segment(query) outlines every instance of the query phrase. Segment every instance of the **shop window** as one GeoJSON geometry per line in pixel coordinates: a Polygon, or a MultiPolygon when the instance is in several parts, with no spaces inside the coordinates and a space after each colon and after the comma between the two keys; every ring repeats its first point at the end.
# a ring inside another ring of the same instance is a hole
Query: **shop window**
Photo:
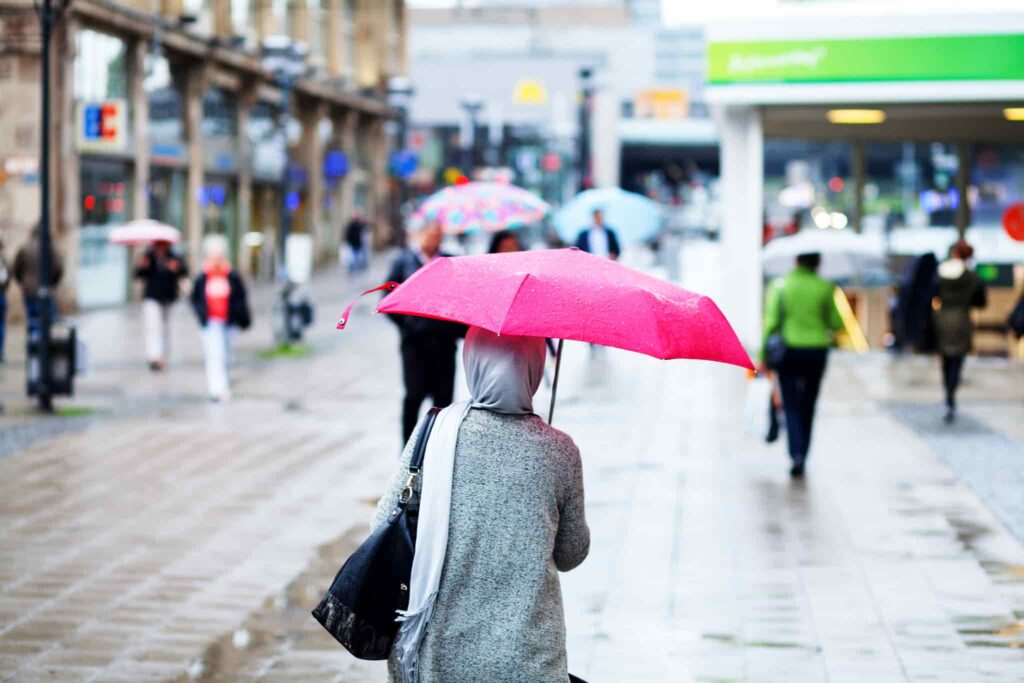
{"type": "Polygon", "coordinates": [[[1001,228],[1003,214],[1011,205],[1024,201],[1024,145],[980,145],[975,148],[971,177],[972,225],[976,227],[1001,228]]]}
{"type": "Polygon", "coordinates": [[[259,102],[251,108],[246,132],[251,146],[253,175],[256,179],[273,183],[280,182],[284,167],[284,134],[278,122],[279,115],[278,109],[267,103],[259,102]]]}
{"type": "Polygon", "coordinates": [[[220,173],[231,173],[237,171],[237,138],[238,132],[237,109],[237,98],[235,94],[216,87],[207,90],[202,99],[203,114],[201,126],[203,141],[204,162],[207,169],[220,173]]]}
{"type": "Polygon", "coordinates": [[[150,150],[151,158],[155,163],[169,162],[180,163],[185,160],[185,153],[183,119],[183,99],[180,87],[173,77],[171,63],[161,53],[147,55],[144,85],[148,101],[150,150]]]}
{"type": "Polygon", "coordinates": [[[102,103],[118,100],[124,109],[123,129],[117,132],[123,137],[125,147],[130,149],[131,137],[131,104],[128,92],[127,48],[124,41],[114,36],[89,29],[80,29],[76,36],[76,54],[73,67],[73,93],[77,106],[95,105],[98,112],[102,103]]]}

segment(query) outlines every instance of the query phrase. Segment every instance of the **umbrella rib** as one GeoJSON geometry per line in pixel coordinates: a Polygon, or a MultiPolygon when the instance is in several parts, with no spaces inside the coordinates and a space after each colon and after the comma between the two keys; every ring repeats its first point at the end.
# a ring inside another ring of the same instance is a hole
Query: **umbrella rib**
{"type": "Polygon", "coordinates": [[[505,324],[526,282],[530,277],[529,273],[524,274],[514,295],[506,310],[502,320],[498,328],[497,333],[499,336],[503,333],[505,324]]]}

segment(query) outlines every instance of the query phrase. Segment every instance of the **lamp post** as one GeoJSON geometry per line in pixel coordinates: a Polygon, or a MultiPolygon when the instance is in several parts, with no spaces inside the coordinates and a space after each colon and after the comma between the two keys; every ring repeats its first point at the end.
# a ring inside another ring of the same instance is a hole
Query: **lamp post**
{"type": "Polygon", "coordinates": [[[579,168],[579,192],[588,189],[592,186],[591,167],[591,115],[594,86],[593,79],[593,67],[585,66],[579,69],[580,90],[578,120],[578,152],[577,156],[579,168]]]}
{"type": "MultiPolygon", "coordinates": [[[[398,112],[397,130],[395,137],[395,153],[404,155],[407,147],[409,112],[412,97],[415,91],[410,80],[404,77],[391,77],[388,82],[388,104],[398,112]]],[[[398,169],[391,170],[397,181],[395,197],[392,203],[392,223],[395,229],[394,235],[403,235],[403,222],[402,209],[408,199],[408,188],[407,177],[398,169]]]]}
{"type": "MultiPolygon", "coordinates": [[[[70,0],[59,0],[57,7],[52,0],[42,0],[37,4],[41,27],[41,126],[39,174],[40,178],[40,217],[38,227],[39,254],[38,259],[38,329],[36,333],[38,366],[38,375],[35,385],[35,393],[39,408],[45,412],[52,412],[52,372],[50,351],[53,299],[51,288],[52,256],[52,242],[50,226],[50,97],[50,49],[53,29],[70,0]]],[[[31,333],[29,343],[33,342],[31,333]]]]}
{"type": "Polygon", "coordinates": [[[482,99],[479,95],[466,95],[460,103],[465,115],[463,135],[459,135],[463,145],[463,158],[462,163],[465,174],[470,177],[476,164],[476,133],[478,125],[478,117],[484,106],[482,99]]]}
{"type": "Polygon", "coordinates": [[[276,341],[280,344],[286,344],[292,337],[289,328],[289,299],[294,287],[287,273],[286,246],[291,224],[292,208],[289,204],[290,167],[288,151],[287,128],[291,99],[296,83],[306,72],[306,58],[309,50],[305,44],[294,41],[288,36],[279,35],[265,38],[261,46],[261,63],[264,69],[269,72],[275,85],[279,88],[281,95],[278,128],[282,144],[281,194],[280,201],[280,221],[276,275],[282,289],[274,304],[274,332],[276,341]]]}

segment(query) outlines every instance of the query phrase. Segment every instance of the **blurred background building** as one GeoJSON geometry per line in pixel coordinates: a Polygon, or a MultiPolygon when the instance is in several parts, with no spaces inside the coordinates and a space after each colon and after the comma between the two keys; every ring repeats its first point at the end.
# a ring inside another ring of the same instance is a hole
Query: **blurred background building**
{"type": "MultiPolygon", "coordinates": [[[[218,232],[229,237],[234,262],[250,277],[272,276],[284,206],[293,231],[312,235],[318,259],[334,258],[344,223],[356,208],[370,216],[377,244],[394,240],[390,217],[388,159],[391,135],[385,123],[396,114],[386,101],[389,81],[406,74],[406,9],[403,0],[129,0],[74,0],[67,8],[54,37],[51,91],[53,188],[51,212],[55,237],[68,265],[60,293],[64,305],[99,306],[124,301],[130,290],[129,262],[124,250],[107,244],[109,227],[133,218],[154,218],[181,229],[188,254],[196,266],[201,238],[218,232]]],[[[0,0],[0,234],[12,254],[39,216],[40,28],[31,1],[0,0]]]]}
{"type": "Polygon", "coordinates": [[[659,0],[549,0],[545,2],[517,2],[513,0],[482,1],[411,7],[409,35],[412,79],[417,88],[411,107],[412,134],[410,141],[420,154],[421,166],[412,181],[424,192],[446,181],[445,173],[481,176],[505,175],[556,204],[573,195],[580,185],[620,186],[671,201],[688,182],[717,175],[717,141],[704,99],[705,49],[701,26],[663,27],[659,0]],[[591,156],[589,178],[580,178],[578,140],[583,88],[591,89],[589,151],[591,156]]]}

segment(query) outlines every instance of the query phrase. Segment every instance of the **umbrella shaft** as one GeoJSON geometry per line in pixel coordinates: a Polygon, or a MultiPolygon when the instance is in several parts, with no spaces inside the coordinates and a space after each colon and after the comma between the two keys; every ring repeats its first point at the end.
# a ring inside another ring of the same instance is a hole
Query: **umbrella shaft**
{"type": "Polygon", "coordinates": [[[551,398],[549,412],[549,425],[552,424],[557,391],[558,382],[564,341],[560,339],[558,343],[556,354],[556,365],[552,385],[551,398]]]}

